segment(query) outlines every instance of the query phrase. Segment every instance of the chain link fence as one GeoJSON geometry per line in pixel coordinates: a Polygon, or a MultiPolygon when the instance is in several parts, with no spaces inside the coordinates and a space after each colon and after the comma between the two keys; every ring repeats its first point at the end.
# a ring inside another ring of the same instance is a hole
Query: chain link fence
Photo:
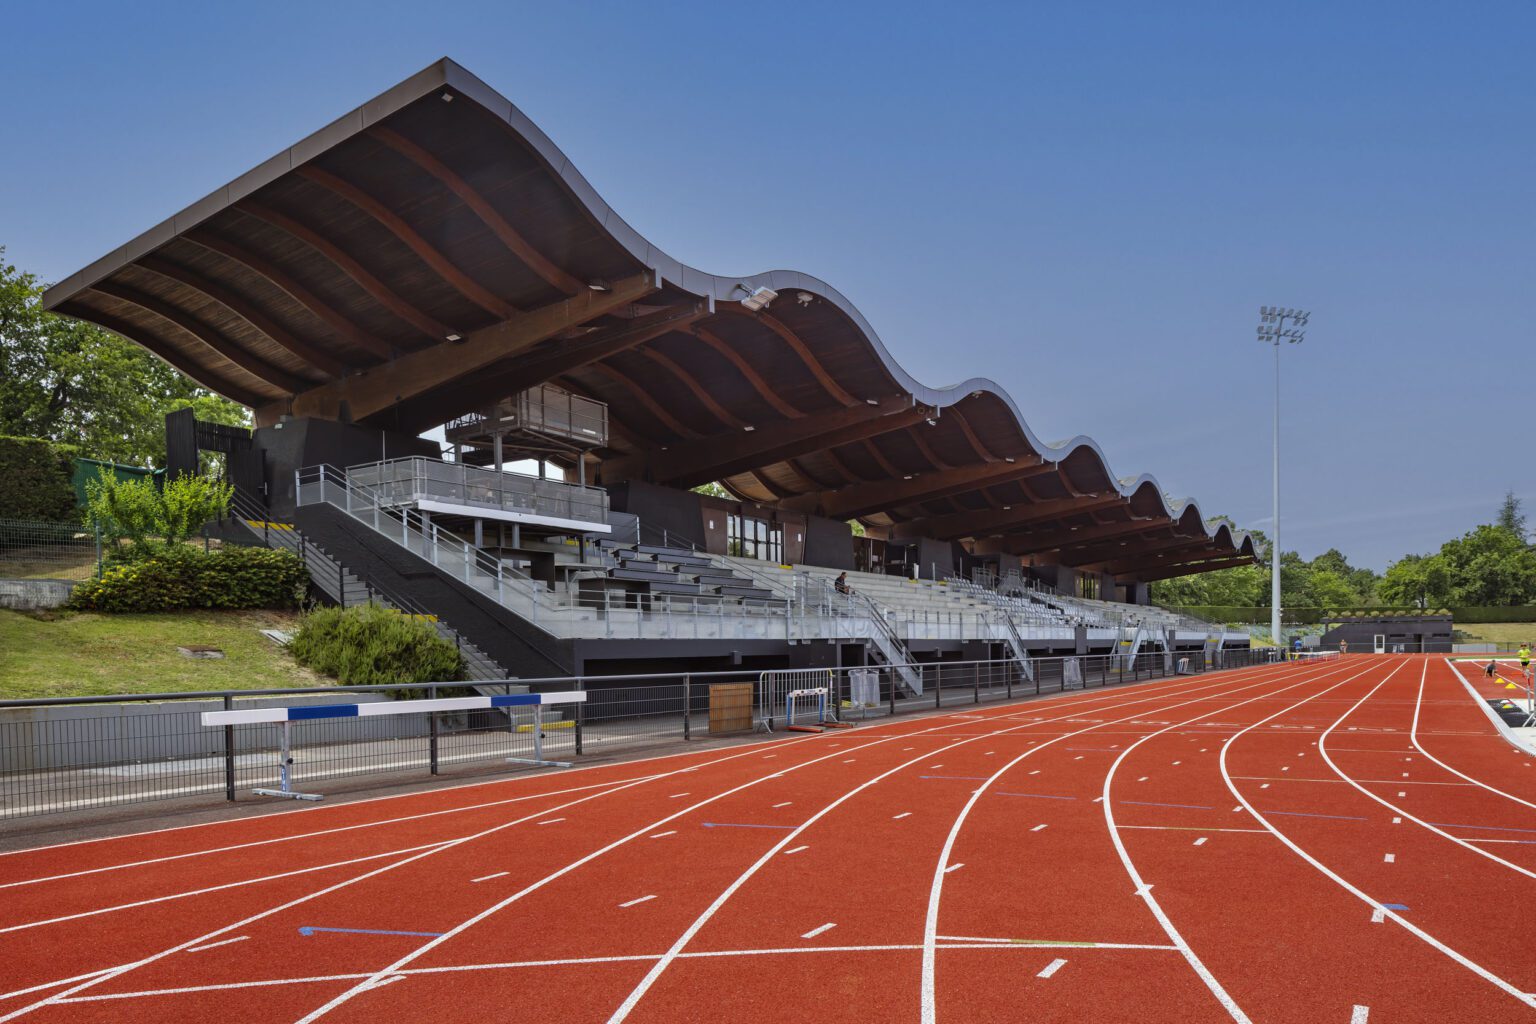
{"type": "Polygon", "coordinates": [[[72,524],[0,519],[0,579],[47,579],[86,580],[98,575],[103,548],[99,535],[92,529],[72,524]]]}

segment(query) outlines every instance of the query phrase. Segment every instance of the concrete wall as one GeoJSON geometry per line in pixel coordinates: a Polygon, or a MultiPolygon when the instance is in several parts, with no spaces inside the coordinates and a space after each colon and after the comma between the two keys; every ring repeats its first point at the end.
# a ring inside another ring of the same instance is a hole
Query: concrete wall
{"type": "Polygon", "coordinates": [[[76,584],[75,580],[27,579],[22,580],[2,579],[0,583],[0,608],[18,611],[39,611],[61,607],[68,599],[76,584]]]}

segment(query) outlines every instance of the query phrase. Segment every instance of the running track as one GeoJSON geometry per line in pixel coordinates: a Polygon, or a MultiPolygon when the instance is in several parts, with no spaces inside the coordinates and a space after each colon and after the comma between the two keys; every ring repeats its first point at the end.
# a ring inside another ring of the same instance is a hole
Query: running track
{"type": "Polygon", "coordinates": [[[694,1021],[1004,1021],[1269,1022],[1536,1021],[1536,767],[1499,737],[1443,658],[1362,656],[1322,664],[1273,666],[864,726],[858,729],[0,855],[0,1021],[101,1022],[694,1021]]]}

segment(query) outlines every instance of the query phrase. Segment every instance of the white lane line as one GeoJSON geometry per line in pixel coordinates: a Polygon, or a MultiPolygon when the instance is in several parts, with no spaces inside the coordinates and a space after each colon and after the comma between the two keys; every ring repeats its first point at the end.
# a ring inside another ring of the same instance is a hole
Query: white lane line
{"type": "Polygon", "coordinates": [[[1036,825],[1029,831],[1037,832],[1045,829],[1047,826],[1047,824],[1041,824],[1036,825]]]}
{"type": "Polygon", "coordinates": [[[188,948],[185,952],[193,953],[228,945],[248,940],[249,936],[242,935],[237,937],[199,946],[188,948]]]}
{"type": "MultiPolygon", "coordinates": [[[[1492,786],[1462,772],[1440,760],[1427,750],[1418,740],[1418,717],[1416,713],[1410,735],[1413,746],[1443,768],[1473,784],[1530,808],[1536,809],[1536,804],[1492,786]]],[[[1454,664],[1449,664],[1450,669],[1465,683],[1465,679],[1454,664]]],[[[1420,700],[1422,701],[1424,679],[1421,677],[1420,692],[1420,700]]]]}
{"type": "Polygon", "coordinates": [[[810,939],[822,934],[836,927],[835,923],[829,922],[815,928],[801,935],[802,939],[810,939]]]}
{"type": "Polygon", "coordinates": [[[937,764],[931,765],[928,767],[931,769],[939,769],[945,766],[941,763],[937,764]]]}
{"type": "Polygon", "coordinates": [[[1368,1024],[1369,1012],[1369,1006],[1357,1005],[1353,1006],[1349,1024],[1368,1024]]]}
{"type": "Polygon", "coordinates": [[[676,799],[688,796],[691,793],[687,792],[682,792],[680,793],[672,794],[668,799],[676,799]]]}
{"type": "Polygon", "coordinates": [[[784,851],[784,855],[792,855],[810,848],[808,845],[803,845],[784,851]]]}
{"type": "Polygon", "coordinates": [[[653,839],[657,839],[676,834],[676,830],[668,830],[670,831],[665,831],[651,835],[649,838],[653,839]]]}
{"type": "Polygon", "coordinates": [[[1193,846],[1199,846],[1204,845],[1207,841],[1207,837],[1202,836],[1193,841],[1193,846]]]}
{"type": "MultiPolygon", "coordinates": [[[[358,830],[419,820],[594,789],[619,785],[641,780],[623,779],[479,803],[295,834],[201,850],[4,883],[0,883],[0,890],[74,878],[81,876],[132,868],[358,830]]],[[[117,837],[121,840],[136,839],[144,836],[246,820],[236,819],[154,830],[117,837]]],[[[0,857],[25,853],[33,853],[96,842],[104,840],[82,840],[74,842],[1,853],[0,857]]],[[[313,811],[354,804],[333,804],[307,809],[313,811]]],[[[398,797],[373,798],[390,801],[398,797]]],[[[449,787],[448,791],[467,787],[449,787]]],[[[354,803],[369,803],[371,799],[354,803]]],[[[471,784],[479,787],[488,783],[471,784]]]]}
{"type": "Polygon", "coordinates": [[[563,816],[558,818],[549,819],[537,822],[536,824],[542,826],[557,823],[566,820],[563,816]]]}
{"type": "Polygon", "coordinates": [[[477,883],[509,875],[510,871],[504,871],[472,879],[472,883],[477,883]]]}
{"type": "Polygon", "coordinates": [[[107,968],[92,972],[31,986],[27,988],[0,993],[0,1001],[35,993],[89,979],[108,973],[118,968],[107,968]]]}
{"type": "MultiPolygon", "coordinates": [[[[643,783],[665,778],[676,771],[633,779],[618,785],[593,787],[596,791],[487,828],[432,847],[318,890],[314,890],[201,935],[99,974],[52,995],[0,1016],[0,1024],[28,1014],[44,1006],[58,1003],[85,990],[220,936],[413,863],[435,854],[534,820],[540,815],[568,808],[602,797],[612,796],[643,783]]],[[[333,1006],[355,994],[375,980],[397,972],[392,970],[436,945],[430,942],[404,960],[374,974],[333,1001],[333,1006]]],[[[498,908],[602,854],[600,849],[496,905],[498,908]]],[[[749,756],[756,751],[745,750],[709,760],[698,766],[704,768],[749,756]]],[[[760,781],[753,780],[721,794],[720,798],[760,781]]],[[[689,808],[648,827],[654,827],[697,808],[689,808]]],[[[642,835],[645,829],[618,842],[642,835]]],[[[329,1012],[330,1004],[315,1013],[329,1012]]]]}
{"type": "MultiPolygon", "coordinates": [[[[1536,1007],[1536,997],[1516,986],[1437,939],[1426,931],[1395,912],[1387,911],[1393,921],[1455,962],[1528,1006],[1536,1007]]],[[[1318,860],[1275,826],[1260,812],[1253,810],[1254,817],[1294,853],[1341,888],[1373,907],[1379,906],[1369,895],[1318,860]]],[[[1236,786],[1227,764],[1227,754],[1233,742],[1250,730],[1312,699],[1308,698],[1229,737],[1221,750],[1220,767],[1229,790],[1241,800],[1247,800],[1236,786]]],[[[1323,734],[1323,740],[1351,714],[1391,679],[1403,666],[1399,665],[1376,687],[1336,720],[1323,734]]]]}
{"type": "Polygon", "coordinates": [[[658,898],[653,894],[650,894],[619,904],[619,908],[628,908],[658,898]]]}
{"type": "Polygon", "coordinates": [[[894,816],[893,815],[893,820],[899,820],[910,816],[912,812],[903,812],[894,816]]]}
{"type": "Polygon", "coordinates": [[[202,895],[285,878],[421,851],[432,852],[455,840],[445,840],[436,843],[373,854],[362,857],[227,883],[196,890],[184,891],[134,902],[103,907],[54,918],[34,921],[0,928],[0,935],[123,910],[127,910],[187,897],[202,895]]]}
{"type": "Polygon", "coordinates": [[[963,867],[964,863],[956,863],[948,866],[943,869],[945,874],[951,873],[963,867]]]}
{"type": "Polygon", "coordinates": [[[792,801],[785,801],[780,803],[773,805],[773,809],[777,809],[789,806],[792,804],[792,801]]]}
{"type": "Polygon", "coordinates": [[[1391,853],[1387,853],[1384,858],[1384,862],[1389,864],[1395,862],[1395,854],[1391,853]]]}
{"type": "Polygon", "coordinates": [[[1067,963],[1066,959],[1059,958],[1054,960],[1037,974],[1037,977],[1044,979],[1049,979],[1062,967],[1067,963]]]}

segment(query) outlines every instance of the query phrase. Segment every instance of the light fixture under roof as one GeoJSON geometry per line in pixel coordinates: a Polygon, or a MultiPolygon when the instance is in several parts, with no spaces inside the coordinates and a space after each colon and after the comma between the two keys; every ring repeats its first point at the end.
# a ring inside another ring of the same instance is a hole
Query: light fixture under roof
{"type": "Polygon", "coordinates": [[[746,297],[740,300],[742,305],[749,310],[755,312],[766,308],[772,301],[778,297],[778,293],[772,289],[762,286],[751,288],[743,283],[737,286],[747,293],[746,297]]]}
{"type": "Polygon", "coordinates": [[[450,333],[445,336],[445,339],[450,342],[458,342],[462,340],[462,336],[457,333],[450,333]]]}
{"type": "Polygon", "coordinates": [[[607,292],[611,290],[611,286],[606,280],[599,278],[594,278],[589,281],[587,287],[594,292],[607,292]]]}

